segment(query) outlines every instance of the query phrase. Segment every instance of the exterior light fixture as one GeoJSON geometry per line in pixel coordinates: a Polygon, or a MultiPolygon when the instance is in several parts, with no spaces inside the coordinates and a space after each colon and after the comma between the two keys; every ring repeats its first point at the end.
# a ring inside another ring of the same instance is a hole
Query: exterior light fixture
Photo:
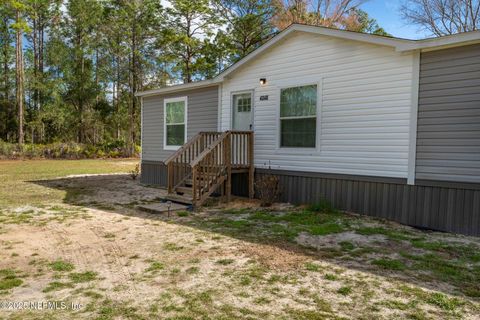
{"type": "Polygon", "coordinates": [[[266,78],[260,78],[260,85],[265,85],[267,81],[266,78]]]}

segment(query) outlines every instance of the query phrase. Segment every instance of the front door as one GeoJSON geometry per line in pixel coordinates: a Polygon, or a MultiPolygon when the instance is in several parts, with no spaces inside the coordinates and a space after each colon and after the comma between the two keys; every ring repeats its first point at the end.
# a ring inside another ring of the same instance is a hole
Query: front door
{"type": "Polygon", "coordinates": [[[245,92],[233,94],[233,101],[232,105],[233,109],[233,130],[237,130],[244,131],[253,130],[252,103],[252,92],[245,92]]]}

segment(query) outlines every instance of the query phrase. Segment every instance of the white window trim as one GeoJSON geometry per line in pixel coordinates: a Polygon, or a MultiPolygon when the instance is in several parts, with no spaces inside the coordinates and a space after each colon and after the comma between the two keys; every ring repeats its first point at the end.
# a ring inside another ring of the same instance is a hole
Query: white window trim
{"type": "Polygon", "coordinates": [[[407,184],[411,185],[415,185],[416,167],[416,157],[417,135],[418,104],[419,92],[420,61],[420,51],[413,52],[413,75],[412,79],[411,102],[410,118],[409,137],[408,167],[407,184]]]}
{"type": "Polygon", "coordinates": [[[317,78],[317,81],[310,81],[304,82],[298,81],[282,84],[278,87],[277,94],[277,98],[278,104],[276,110],[276,123],[278,124],[277,128],[276,149],[275,153],[279,154],[302,155],[307,155],[318,154],[320,153],[321,131],[321,121],[322,99],[323,101],[322,92],[322,88],[323,78],[317,78]],[[315,84],[317,87],[317,94],[316,117],[316,129],[315,146],[314,148],[296,147],[281,147],[281,120],[280,113],[281,91],[283,89],[306,86],[315,84]]]}
{"type": "Polygon", "coordinates": [[[170,98],[164,99],[164,103],[163,107],[164,111],[163,128],[164,133],[163,136],[163,149],[166,150],[177,150],[182,146],[180,145],[176,146],[172,146],[172,145],[167,146],[167,134],[166,113],[166,107],[167,103],[183,101],[185,105],[184,120],[185,129],[184,136],[184,140],[183,144],[185,144],[187,140],[187,130],[188,108],[188,99],[187,95],[182,97],[170,98]]]}

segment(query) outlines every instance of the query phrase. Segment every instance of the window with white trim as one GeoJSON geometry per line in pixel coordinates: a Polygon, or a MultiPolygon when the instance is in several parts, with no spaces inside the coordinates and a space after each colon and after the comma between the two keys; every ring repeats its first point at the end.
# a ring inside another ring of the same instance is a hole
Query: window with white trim
{"type": "Polygon", "coordinates": [[[316,148],[317,98],[317,85],[306,85],[281,89],[280,94],[280,147],[316,148]]]}
{"type": "Polygon", "coordinates": [[[167,149],[173,149],[177,148],[182,145],[186,142],[187,108],[187,100],[186,96],[181,98],[165,99],[164,106],[165,109],[164,114],[164,131],[165,135],[164,140],[166,150],[167,149]]]}

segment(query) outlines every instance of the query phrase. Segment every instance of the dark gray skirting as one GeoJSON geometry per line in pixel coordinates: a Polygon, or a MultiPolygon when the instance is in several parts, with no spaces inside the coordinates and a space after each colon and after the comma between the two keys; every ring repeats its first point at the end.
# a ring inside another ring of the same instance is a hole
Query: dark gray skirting
{"type": "Polygon", "coordinates": [[[162,162],[150,161],[142,161],[141,166],[141,180],[140,178],[141,183],[149,185],[153,185],[163,187],[167,187],[167,169],[166,165],[162,162]]]}
{"type": "MultiPolygon", "coordinates": [[[[422,181],[415,185],[407,185],[404,179],[357,176],[273,170],[256,169],[256,179],[266,174],[273,174],[279,177],[282,190],[280,201],[296,204],[311,204],[324,199],[328,201],[338,209],[395,221],[408,225],[422,228],[480,236],[480,190],[478,185],[472,184],[459,184],[443,182],[430,182],[422,181]]],[[[246,179],[242,178],[233,179],[234,186],[232,188],[235,194],[243,194],[247,188],[246,179]]]]}
{"type": "MultiPolygon", "coordinates": [[[[282,191],[280,201],[296,204],[311,204],[325,199],[339,209],[395,221],[411,226],[470,235],[480,236],[480,188],[478,184],[463,184],[450,182],[428,181],[418,181],[414,186],[406,184],[406,179],[316,173],[276,170],[256,169],[255,177],[257,179],[266,174],[273,174],[279,177],[282,191]]],[[[167,169],[163,162],[142,161],[142,169],[141,182],[145,184],[166,187],[167,183],[167,169]]],[[[234,174],[232,178],[232,194],[240,196],[248,196],[248,174],[234,174]]]]}

